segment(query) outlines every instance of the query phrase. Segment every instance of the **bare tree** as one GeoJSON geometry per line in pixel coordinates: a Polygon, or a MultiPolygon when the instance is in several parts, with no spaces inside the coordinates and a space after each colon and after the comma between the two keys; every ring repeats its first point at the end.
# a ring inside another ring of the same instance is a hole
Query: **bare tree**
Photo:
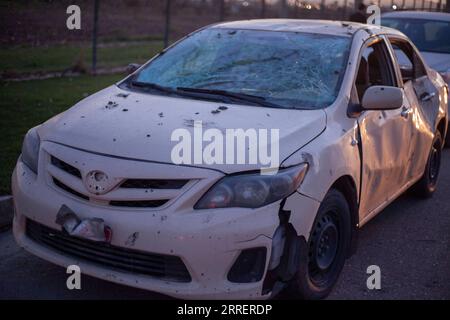
{"type": "Polygon", "coordinates": [[[322,19],[326,8],[326,0],[321,0],[320,8],[322,15],[322,19]]]}
{"type": "Polygon", "coordinates": [[[171,4],[171,0],[166,0],[165,13],[165,23],[164,42],[164,46],[165,48],[168,46],[169,42],[170,22],[170,14],[171,4]]]}
{"type": "Polygon", "coordinates": [[[348,0],[344,0],[344,5],[343,9],[342,18],[343,20],[347,20],[347,16],[348,4],[348,0]]]}
{"type": "Polygon", "coordinates": [[[225,17],[225,0],[220,0],[219,7],[219,21],[224,21],[225,17]]]}
{"type": "Polygon", "coordinates": [[[355,0],[354,3],[354,10],[356,11],[358,10],[360,5],[361,5],[362,2],[363,4],[363,0],[355,0]]]}
{"type": "Polygon", "coordinates": [[[288,16],[287,0],[279,0],[280,10],[280,17],[283,18],[287,18],[288,16]]]}
{"type": "Polygon", "coordinates": [[[266,0],[261,0],[261,18],[265,18],[266,14],[266,0]]]}
{"type": "Polygon", "coordinates": [[[92,49],[92,73],[96,75],[97,59],[97,48],[98,28],[98,22],[99,4],[99,0],[95,0],[94,5],[94,17],[93,28],[92,49]]]}

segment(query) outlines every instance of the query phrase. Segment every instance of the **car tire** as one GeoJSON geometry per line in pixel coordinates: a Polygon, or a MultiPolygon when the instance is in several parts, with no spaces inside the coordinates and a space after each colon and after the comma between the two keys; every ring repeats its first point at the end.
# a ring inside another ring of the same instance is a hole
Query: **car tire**
{"type": "Polygon", "coordinates": [[[442,138],[440,132],[436,131],[432,146],[429,155],[428,160],[426,164],[424,173],[422,177],[415,186],[414,190],[417,196],[424,198],[428,198],[432,196],[436,190],[439,177],[441,163],[442,149],[442,138]]]}
{"type": "Polygon", "coordinates": [[[350,244],[351,234],[351,222],[350,209],[345,197],[339,190],[331,189],[327,194],[320,206],[310,234],[310,238],[307,244],[308,250],[308,254],[302,254],[299,270],[290,283],[282,296],[286,298],[295,299],[302,299],[313,300],[322,299],[329,295],[339,276],[342,270],[350,244]]]}

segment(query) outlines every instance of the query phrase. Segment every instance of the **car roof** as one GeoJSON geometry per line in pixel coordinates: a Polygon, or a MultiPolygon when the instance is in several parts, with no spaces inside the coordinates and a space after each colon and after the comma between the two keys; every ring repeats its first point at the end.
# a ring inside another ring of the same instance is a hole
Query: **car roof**
{"type": "Polygon", "coordinates": [[[415,11],[392,11],[394,12],[390,12],[382,14],[382,18],[402,18],[419,19],[428,20],[449,21],[450,23],[450,13],[438,12],[415,11]]]}
{"type": "Polygon", "coordinates": [[[244,20],[218,23],[211,26],[215,28],[227,28],[232,29],[255,30],[291,32],[299,32],[334,35],[351,35],[360,30],[364,30],[371,34],[392,34],[403,35],[400,31],[390,28],[382,26],[363,24],[354,22],[342,21],[322,20],[300,19],[255,19],[253,20],[244,20]]]}
{"type": "Polygon", "coordinates": [[[254,20],[247,20],[227,22],[219,23],[214,25],[215,28],[228,28],[237,29],[258,30],[273,31],[296,32],[300,32],[317,33],[342,35],[354,33],[357,30],[366,26],[366,25],[358,23],[326,20],[289,19],[256,19],[254,20]]]}

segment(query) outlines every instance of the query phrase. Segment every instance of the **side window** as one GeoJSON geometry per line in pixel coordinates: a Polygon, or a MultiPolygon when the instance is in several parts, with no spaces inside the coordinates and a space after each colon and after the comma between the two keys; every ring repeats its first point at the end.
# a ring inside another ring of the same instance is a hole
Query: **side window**
{"type": "Polygon", "coordinates": [[[388,57],[385,43],[380,41],[367,47],[363,50],[355,83],[359,99],[361,101],[365,91],[368,87],[376,85],[395,86],[394,81],[392,61],[388,57]]]}
{"type": "Polygon", "coordinates": [[[403,40],[394,39],[390,39],[397,60],[400,67],[401,74],[403,82],[404,83],[408,82],[426,75],[426,71],[424,66],[421,61],[417,53],[411,45],[407,42],[403,40]]]}

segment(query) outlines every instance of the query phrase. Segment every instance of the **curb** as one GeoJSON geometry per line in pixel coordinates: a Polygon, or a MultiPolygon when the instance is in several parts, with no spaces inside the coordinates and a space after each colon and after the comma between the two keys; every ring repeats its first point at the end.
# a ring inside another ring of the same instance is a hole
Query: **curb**
{"type": "Polygon", "coordinates": [[[14,213],[13,204],[13,200],[12,196],[0,196],[0,229],[3,229],[9,227],[12,223],[12,221],[14,213]]]}

